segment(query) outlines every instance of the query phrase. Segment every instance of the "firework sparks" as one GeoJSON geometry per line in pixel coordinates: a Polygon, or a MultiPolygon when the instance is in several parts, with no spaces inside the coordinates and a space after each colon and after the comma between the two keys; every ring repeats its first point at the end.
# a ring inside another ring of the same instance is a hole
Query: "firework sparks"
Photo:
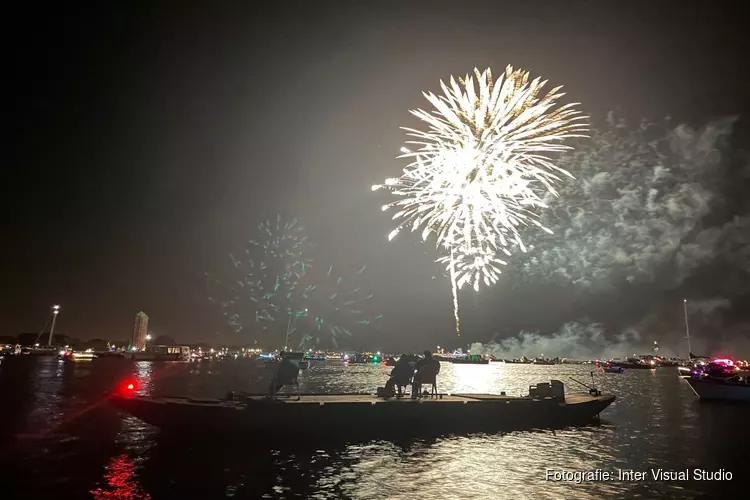
{"type": "Polygon", "coordinates": [[[274,335],[273,342],[289,346],[291,341],[311,339],[323,332],[330,334],[335,345],[337,336],[352,334],[352,329],[361,328],[384,316],[371,314],[373,295],[365,293],[358,281],[366,269],[365,265],[348,277],[336,275],[332,266],[325,268],[313,265],[310,255],[313,247],[296,219],[286,221],[278,217],[274,220],[267,220],[258,226],[255,238],[249,241],[243,251],[230,256],[228,269],[218,277],[209,274],[210,284],[216,292],[210,299],[218,304],[226,320],[236,331],[250,330],[252,325],[259,325],[274,335]]]}
{"type": "Polygon", "coordinates": [[[263,330],[281,330],[285,325],[289,334],[288,319],[304,308],[304,303],[310,291],[309,287],[300,286],[300,281],[305,274],[311,262],[309,254],[312,248],[304,230],[296,219],[284,220],[280,215],[274,220],[267,220],[258,225],[256,237],[248,242],[243,251],[237,254],[230,254],[230,267],[220,276],[209,275],[210,283],[217,293],[210,299],[218,304],[227,322],[237,331],[245,330],[252,324],[260,323],[263,330]]]}
{"type": "Polygon", "coordinates": [[[247,256],[255,255],[264,262],[276,267],[282,276],[288,280],[299,279],[306,271],[306,267],[311,264],[310,252],[312,248],[305,231],[296,218],[286,220],[279,214],[273,222],[270,218],[257,226],[257,237],[249,241],[246,251],[247,256]]]}
{"type": "Polygon", "coordinates": [[[308,274],[309,280],[315,280],[311,291],[308,295],[307,308],[309,312],[303,320],[302,328],[308,338],[311,332],[327,332],[331,337],[333,344],[337,346],[337,338],[346,335],[351,336],[354,329],[364,328],[383,318],[382,314],[372,314],[373,304],[373,294],[365,292],[360,282],[367,268],[366,265],[348,276],[336,274],[333,266],[328,266],[323,274],[319,274],[314,270],[308,274]]]}
{"type": "Polygon", "coordinates": [[[548,155],[571,149],[562,141],[574,137],[584,137],[587,127],[575,104],[558,106],[558,99],[564,95],[558,86],[540,98],[541,89],[547,83],[537,78],[529,82],[529,73],[507,66],[504,76],[494,81],[490,70],[460,79],[450,78],[450,86],[440,81],[444,95],[423,94],[435,108],[431,113],[420,109],[410,112],[428,125],[427,131],[405,128],[417,150],[403,148],[401,157],[410,160],[402,176],[372,187],[388,189],[398,198],[382,210],[397,209],[393,219],[400,222],[389,235],[390,240],[405,228],[420,230],[424,241],[433,233],[437,235],[437,244],[448,249],[447,261],[454,290],[454,306],[459,337],[457,290],[465,283],[473,283],[475,290],[481,280],[490,285],[497,279],[499,261],[494,255],[515,245],[526,251],[518,230],[523,226],[533,225],[549,231],[541,225],[534,210],[545,206],[540,195],[545,189],[556,195],[553,184],[569,173],[554,164],[548,155]]]}
{"type": "Polygon", "coordinates": [[[510,257],[510,252],[505,248],[498,249],[493,245],[479,243],[473,245],[460,243],[453,246],[448,246],[449,255],[437,258],[437,262],[445,265],[448,272],[452,274],[452,281],[455,289],[460,290],[465,284],[471,284],[475,291],[478,291],[482,283],[488,287],[497,282],[502,272],[501,268],[508,263],[497,256],[499,251],[510,257]]]}

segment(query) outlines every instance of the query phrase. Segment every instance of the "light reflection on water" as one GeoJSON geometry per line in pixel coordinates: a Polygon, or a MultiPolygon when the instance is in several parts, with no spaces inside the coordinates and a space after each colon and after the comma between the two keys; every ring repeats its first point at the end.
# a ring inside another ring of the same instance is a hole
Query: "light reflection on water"
{"type": "MultiPolygon", "coordinates": [[[[702,493],[714,497],[724,485],[717,483],[626,483],[615,481],[580,485],[544,482],[545,468],[566,469],[571,471],[662,468],[672,470],[699,467],[714,470],[722,467],[741,477],[742,452],[736,444],[748,441],[748,407],[697,404],[690,388],[669,369],[595,375],[600,389],[617,394],[619,399],[604,413],[602,426],[556,431],[520,432],[490,436],[447,437],[409,442],[378,442],[313,450],[234,450],[229,446],[204,452],[192,446],[188,435],[182,448],[162,441],[157,430],[130,416],[120,414],[105,402],[103,393],[128,377],[136,379],[140,393],[217,397],[231,390],[264,391],[270,374],[246,361],[179,363],[128,362],[108,358],[85,364],[63,364],[49,358],[24,358],[0,364],[0,390],[11,404],[1,406],[2,427],[3,457],[13,455],[12,477],[30,493],[24,497],[61,497],[61,484],[72,498],[406,498],[512,498],[532,496],[543,498],[695,498],[702,493]]],[[[590,383],[590,367],[574,365],[539,366],[494,364],[486,365],[454,365],[443,363],[438,382],[440,392],[488,392],[527,393],[529,385],[555,378],[567,383],[569,391],[580,389],[569,377],[590,383]]],[[[370,391],[386,382],[390,367],[315,362],[301,377],[301,391],[355,392],[370,391]]]]}

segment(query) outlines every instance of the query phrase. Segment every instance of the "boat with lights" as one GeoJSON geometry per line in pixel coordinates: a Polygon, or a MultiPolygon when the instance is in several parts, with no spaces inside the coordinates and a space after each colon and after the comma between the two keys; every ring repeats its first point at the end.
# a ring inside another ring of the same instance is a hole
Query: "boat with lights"
{"type": "Polygon", "coordinates": [[[642,358],[628,358],[624,361],[610,361],[610,366],[617,366],[621,367],[625,369],[656,369],[656,363],[653,359],[647,360],[642,358]]]}
{"type": "Polygon", "coordinates": [[[462,356],[458,356],[451,359],[449,361],[454,364],[480,364],[484,365],[490,363],[490,359],[481,355],[466,355],[462,356]]]}
{"type": "Polygon", "coordinates": [[[281,435],[295,440],[310,437],[310,429],[315,429],[315,438],[341,438],[352,439],[385,437],[393,434],[404,435],[485,432],[535,428],[557,428],[590,423],[615,400],[615,396],[604,394],[593,388],[586,394],[565,394],[562,382],[554,381],[531,386],[527,396],[508,396],[504,394],[443,394],[415,399],[377,396],[373,394],[332,394],[308,393],[272,398],[262,394],[230,393],[225,399],[199,399],[179,397],[151,397],[138,395],[134,382],[128,382],[118,390],[109,395],[109,401],[119,409],[169,433],[197,432],[202,435],[229,434],[254,440],[281,435]]]}
{"type": "Polygon", "coordinates": [[[136,361],[189,361],[191,357],[190,347],[185,346],[149,345],[143,350],[132,350],[122,352],[125,359],[136,361]]]}
{"type": "Polygon", "coordinates": [[[83,351],[77,351],[70,349],[63,349],[58,354],[58,359],[65,362],[88,362],[92,361],[97,358],[97,355],[90,349],[83,351]]]}
{"type": "Polygon", "coordinates": [[[305,355],[304,359],[310,361],[328,361],[328,356],[323,354],[305,354],[305,355]]]}
{"type": "Polygon", "coordinates": [[[737,362],[727,358],[715,358],[706,363],[696,365],[691,369],[690,376],[684,378],[700,400],[750,401],[750,372],[746,363],[742,362],[737,362]]]}
{"type": "Polygon", "coordinates": [[[376,364],[382,362],[381,355],[380,353],[356,353],[350,356],[346,353],[343,357],[343,360],[350,365],[355,364],[376,364]]]}

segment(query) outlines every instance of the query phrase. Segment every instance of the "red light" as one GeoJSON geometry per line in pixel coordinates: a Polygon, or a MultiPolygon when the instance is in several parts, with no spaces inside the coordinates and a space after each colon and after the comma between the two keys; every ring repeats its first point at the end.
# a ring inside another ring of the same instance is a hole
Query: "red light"
{"type": "Polygon", "coordinates": [[[136,381],[132,380],[129,380],[124,382],[119,386],[119,390],[121,393],[128,394],[132,393],[136,390],[137,386],[136,381]]]}

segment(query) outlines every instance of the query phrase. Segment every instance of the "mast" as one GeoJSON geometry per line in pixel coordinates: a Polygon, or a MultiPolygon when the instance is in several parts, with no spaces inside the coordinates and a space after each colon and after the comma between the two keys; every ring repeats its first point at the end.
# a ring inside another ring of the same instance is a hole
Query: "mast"
{"type": "Polygon", "coordinates": [[[53,308],[53,317],[49,335],[48,344],[48,346],[52,346],[53,337],[56,319],[59,312],[60,306],[58,305],[54,305],[53,308]]]}
{"type": "Polygon", "coordinates": [[[689,353],[688,356],[688,360],[690,359],[690,355],[692,352],[690,338],[689,326],[687,306],[687,299],[684,299],[683,303],[684,307],[684,316],[686,335],[687,340],[688,344],[688,349],[689,353]]]}

